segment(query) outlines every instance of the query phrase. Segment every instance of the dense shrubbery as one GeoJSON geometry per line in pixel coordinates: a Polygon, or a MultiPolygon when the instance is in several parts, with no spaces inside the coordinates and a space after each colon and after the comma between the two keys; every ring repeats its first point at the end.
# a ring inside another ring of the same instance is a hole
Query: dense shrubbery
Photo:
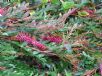
{"type": "Polygon", "coordinates": [[[26,3],[21,0],[17,0],[17,1],[13,0],[5,1],[5,2],[1,0],[0,13],[0,75],[3,76],[88,76],[98,76],[102,75],[102,22],[102,14],[101,3],[99,4],[98,0],[93,0],[94,2],[86,0],[83,3],[83,0],[79,2],[76,0],[33,0],[26,0],[26,3]]]}

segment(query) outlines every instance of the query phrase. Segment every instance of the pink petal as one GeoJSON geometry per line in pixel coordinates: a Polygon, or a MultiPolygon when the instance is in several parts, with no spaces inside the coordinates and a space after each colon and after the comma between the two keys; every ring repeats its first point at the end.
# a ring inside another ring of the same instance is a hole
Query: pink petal
{"type": "Polygon", "coordinates": [[[0,14],[3,15],[4,13],[4,11],[1,7],[0,9],[0,14]]]}

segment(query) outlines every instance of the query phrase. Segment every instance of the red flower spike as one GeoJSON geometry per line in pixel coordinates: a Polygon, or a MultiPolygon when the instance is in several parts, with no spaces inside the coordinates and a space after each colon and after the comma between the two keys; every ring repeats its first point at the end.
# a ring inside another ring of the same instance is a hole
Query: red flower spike
{"type": "Polygon", "coordinates": [[[43,51],[47,49],[47,47],[39,42],[32,38],[31,37],[28,33],[20,32],[16,37],[17,40],[27,42],[27,43],[32,45],[36,47],[40,50],[43,51]]]}
{"type": "Polygon", "coordinates": [[[37,47],[39,50],[43,51],[47,49],[47,47],[39,42],[37,41],[32,41],[31,45],[32,43],[32,45],[37,47]]]}
{"type": "Polygon", "coordinates": [[[63,40],[62,39],[60,36],[48,35],[50,36],[43,36],[42,39],[45,40],[50,41],[48,42],[53,42],[58,43],[56,44],[62,43],[63,40]]]}
{"type": "Polygon", "coordinates": [[[30,44],[32,43],[32,38],[27,34],[29,33],[20,32],[16,37],[16,39],[20,41],[24,41],[30,44]]]}

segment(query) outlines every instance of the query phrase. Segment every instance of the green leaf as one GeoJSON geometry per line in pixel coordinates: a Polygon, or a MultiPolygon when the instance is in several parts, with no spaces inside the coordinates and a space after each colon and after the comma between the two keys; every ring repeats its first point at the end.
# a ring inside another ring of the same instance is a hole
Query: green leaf
{"type": "Polygon", "coordinates": [[[53,4],[55,4],[59,3],[59,0],[51,0],[52,5],[53,4]]]}
{"type": "Polygon", "coordinates": [[[78,13],[78,17],[79,16],[83,17],[84,15],[84,17],[89,15],[89,13],[85,11],[79,11],[78,13]]]}
{"type": "Polygon", "coordinates": [[[45,4],[49,1],[47,0],[42,0],[42,3],[45,4]]]}
{"type": "Polygon", "coordinates": [[[17,34],[17,31],[8,31],[6,32],[5,32],[1,35],[6,36],[12,36],[17,34]]]}
{"type": "Polygon", "coordinates": [[[62,2],[62,6],[64,10],[67,10],[74,7],[75,6],[74,2],[69,2],[65,1],[67,2],[62,2]]]}

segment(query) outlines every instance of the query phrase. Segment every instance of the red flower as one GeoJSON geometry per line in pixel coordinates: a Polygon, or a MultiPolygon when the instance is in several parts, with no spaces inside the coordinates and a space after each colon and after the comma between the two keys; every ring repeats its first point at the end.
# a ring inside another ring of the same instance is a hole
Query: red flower
{"type": "Polygon", "coordinates": [[[32,45],[36,47],[40,50],[43,51],[47,49],[47,47],[39,42],[35,40],[32,38],[31,37],[28,33],[22,32],[20,32],[16,37],[17,40],[27,42],[27,43],[32,45]]]}
{"type": "Polygon", "coordinates": [[[42,39],[45,40],[50,41],[48,42],[53,42],[58,43],[56,44],[62,43],[63,40],[62,39],[60,36],[49,35],[47,36],[43,36],[42,39]]]}

